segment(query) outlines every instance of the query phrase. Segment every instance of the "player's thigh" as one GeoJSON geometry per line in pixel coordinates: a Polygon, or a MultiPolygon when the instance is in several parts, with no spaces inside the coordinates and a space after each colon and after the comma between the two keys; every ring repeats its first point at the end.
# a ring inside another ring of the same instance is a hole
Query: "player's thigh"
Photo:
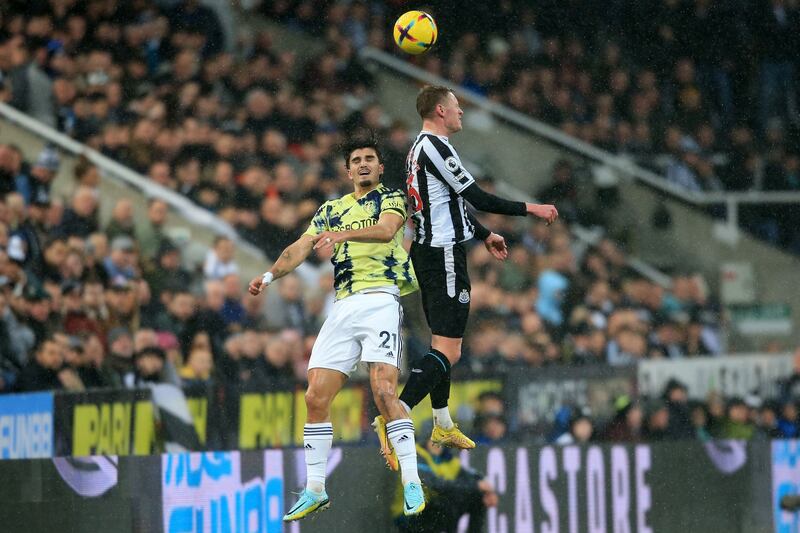
{"type": "Polygon", "coordinates": [[[361,346],[361,360],[370,363],[381,363],[400,368],[403,347],[402,332],[403,313],[399,298],[387,293],[375,293],[360,296],[360,319],[355,326],[357,338],[361,346]]]}
{"type": "Polygon", "coordinates": [[[418,277],[425,315],[432,334],[444,337],[455,338],[463,337],[469,315],[471,286],[466,265],[466,253],[463,246],[456,245],[443,248],[435,248],[419,246],[415,254],[416,260],[414,267],[418,277]]]}
{"type": "Polygon", "coordinates": [[[336,302],[332,311],[324,323],[314,344],[309,362],[309,369],[320,368],[334,370],[348,376],[355,370],[360,357],[361,347],[355,335],[353,314],[358,312],[358,308],[347,298],[336,302]]]}

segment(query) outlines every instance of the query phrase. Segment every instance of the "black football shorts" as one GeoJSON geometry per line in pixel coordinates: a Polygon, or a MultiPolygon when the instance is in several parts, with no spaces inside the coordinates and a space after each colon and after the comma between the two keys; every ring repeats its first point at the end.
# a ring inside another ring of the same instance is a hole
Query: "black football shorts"
{"type": "Polygon", "coordinates": [[[467,269],[466,249],[461,243],[439,248],[413,242],[410,255],[419,284],[424,312],[432,334],[454,338],[462,338],[465,330],[470,308],[470,293],[471,287],[467,269]]]}

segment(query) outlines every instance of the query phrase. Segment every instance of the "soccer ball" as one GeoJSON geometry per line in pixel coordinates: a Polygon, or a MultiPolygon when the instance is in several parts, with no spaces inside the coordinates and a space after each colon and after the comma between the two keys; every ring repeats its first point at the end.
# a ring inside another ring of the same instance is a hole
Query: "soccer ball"
{"type": "Polygon", "coordinates": [[[421,11],[409,11],[400,16],[397,20],[394,26],[394,38],[396,43],[404,52],[415,55],[421,54],[425,52],[436,42],[438,33],[435,21],[432,16],[421,11]]]}

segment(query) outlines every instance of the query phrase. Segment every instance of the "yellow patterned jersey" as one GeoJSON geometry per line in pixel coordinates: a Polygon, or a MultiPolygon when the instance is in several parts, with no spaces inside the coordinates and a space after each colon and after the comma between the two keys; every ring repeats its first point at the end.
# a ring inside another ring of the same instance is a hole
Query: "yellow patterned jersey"
{"type": "MultiPolygon", "coordinates": [[[[418,287],[411,262],[403,246],[403,228],[401,227],[389,243],[378,243],[343,242],[336,245],[331,261],[334,266],[334,282],[337,300],[363,290],[396,285],[402,295],[414,292],[418,287]]],[[[406,194],[402,191],[388,188],[380,185],[357,200],[354,193],[324,203],[318,210],[305,234],[314,236],[326,231],[340,232],[359,229],[375,225],[383,212],[394,212],[406,220],[406,194]]]]}

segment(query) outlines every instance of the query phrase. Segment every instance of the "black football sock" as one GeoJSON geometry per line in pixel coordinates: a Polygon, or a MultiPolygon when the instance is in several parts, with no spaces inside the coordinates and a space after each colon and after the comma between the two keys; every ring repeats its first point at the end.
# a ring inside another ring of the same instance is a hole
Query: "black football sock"
{"type": "Polygon", "coordinates": [[[444,355],[437,351],[442,361],[444,361],[446,367],[446,371],[437,385],[435,385],[430,394],[431,402],[433,409],[447,408],[450,394],[451,376],[451,365],[448,359],[444,355]]]}
{"type": "MultiPolygon", "coordinates": [[[[446,357],[437,350],[431,349],[416,365],[412,365],[409,378],[399,398],[404,403],[411,409],[415,406],[437,386],[442,380],[446,376],[449,382],[450,364],[446,357]]],[[[448,384],[448,396],[449,394],[449,383],[448,384]]]]}

